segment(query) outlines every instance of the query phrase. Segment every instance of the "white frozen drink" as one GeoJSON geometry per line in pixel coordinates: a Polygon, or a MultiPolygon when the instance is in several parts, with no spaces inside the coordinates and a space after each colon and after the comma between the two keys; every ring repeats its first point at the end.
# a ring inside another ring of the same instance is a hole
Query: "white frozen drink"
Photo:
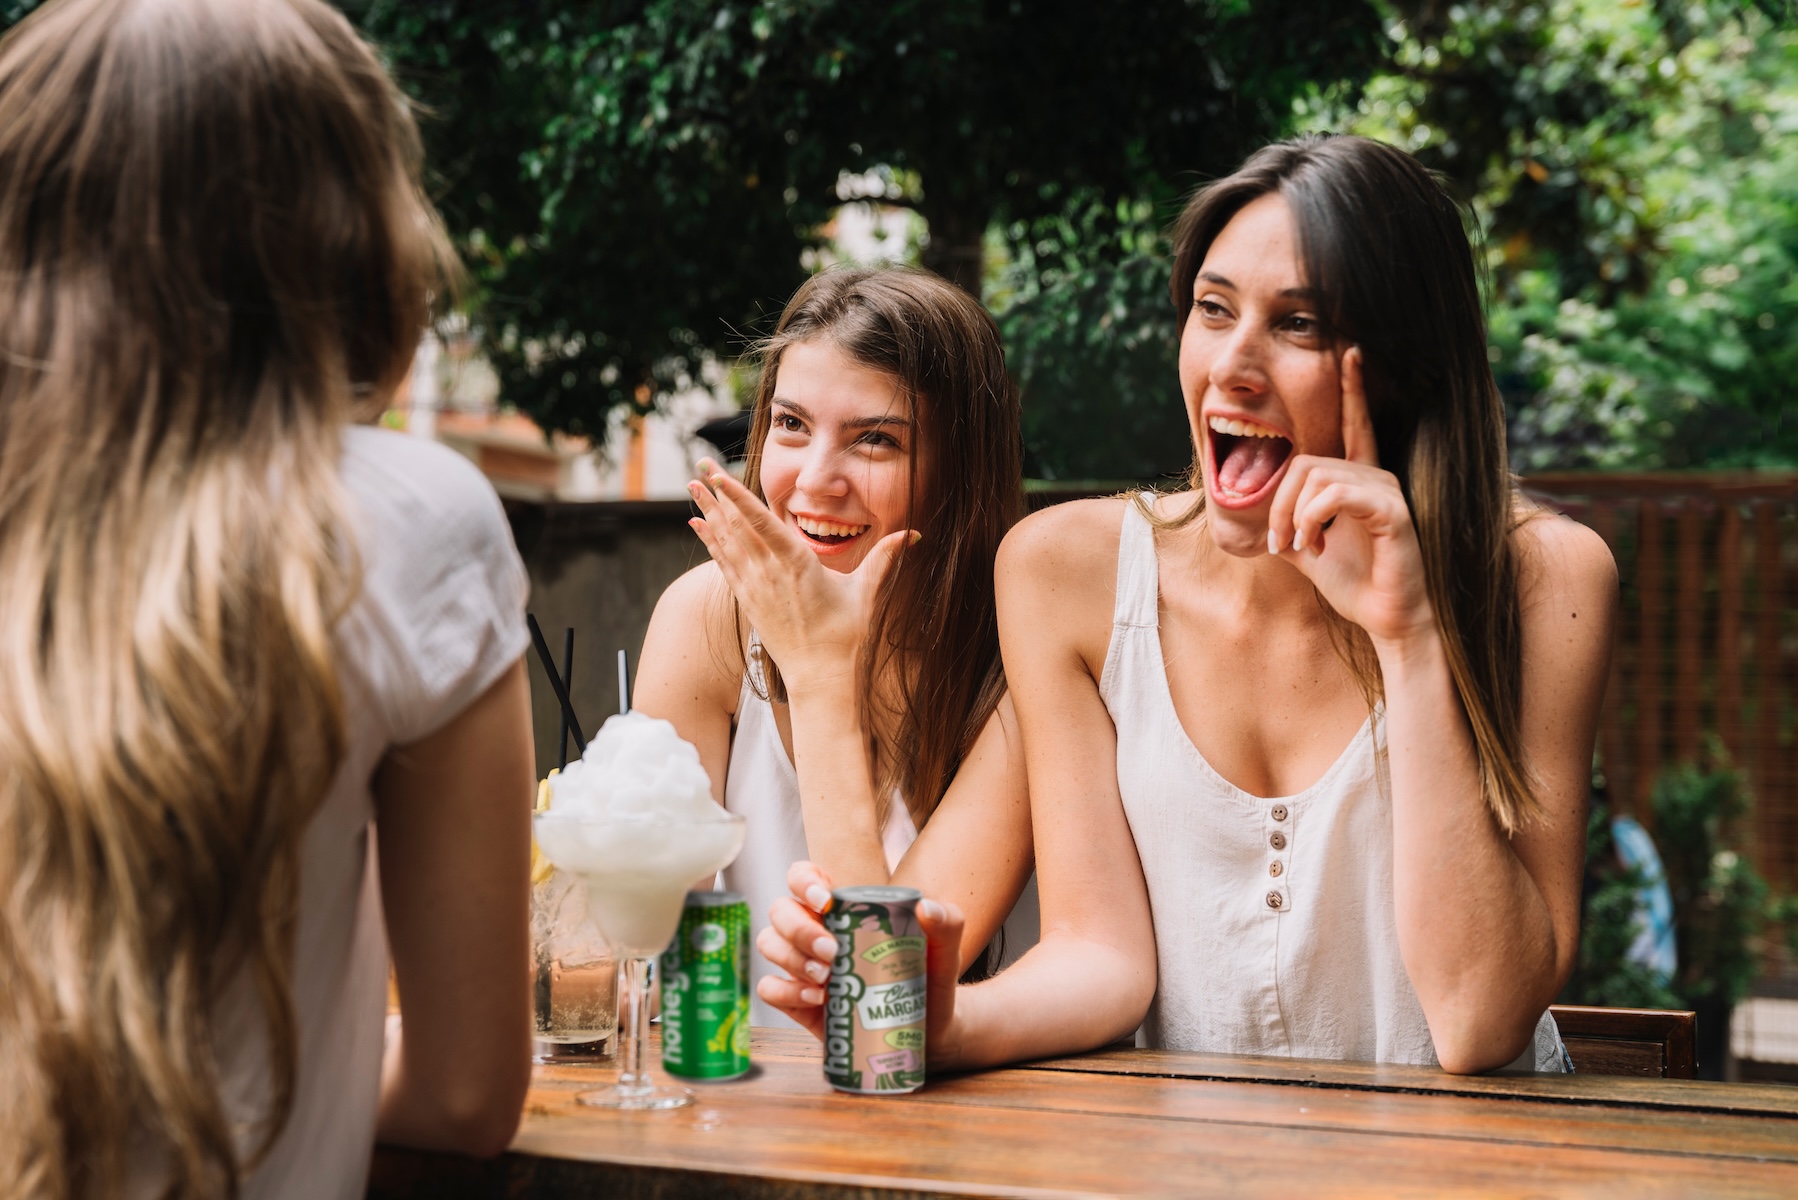
{"type": "Polygon", "coordinates": [[[677,928],[686,891],[734,860],[743,843],[744,824],[713,802],[709,778],[694,747],[681,738],[670,723],[633,712],[610,717],[587,746],[582,757],[551,779],[551,808],[535,818],[536,839],[543,853],[556,867],[579,876],[588,888],[590,916],[621,955],[654,956],[666,947],[677,928]]]}

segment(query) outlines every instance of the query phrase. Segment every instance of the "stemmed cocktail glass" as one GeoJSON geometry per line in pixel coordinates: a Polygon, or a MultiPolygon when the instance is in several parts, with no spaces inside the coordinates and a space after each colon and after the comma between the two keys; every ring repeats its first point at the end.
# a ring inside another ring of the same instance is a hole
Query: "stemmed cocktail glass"
{"type": "Polygon", "coordinates": [[[678,927],[686,893],[733,861],[744,843],[745,819],[717,807],[703,816],[673,811],[641,815],[594,817],[552,810],[533,816],[537,845],[554,866],[577,877],[587,887],[590,915],[619,955],[622,985],[618,1042],[619,1078],[613,1087],[578,1093],[578,1103],[624,1109],[674,1108],[692,1102],[690,1089],[652,1085],[643,1065],[643,1043],[647,1019],[647,981],[651,960],[670,943],[678,927]]]}

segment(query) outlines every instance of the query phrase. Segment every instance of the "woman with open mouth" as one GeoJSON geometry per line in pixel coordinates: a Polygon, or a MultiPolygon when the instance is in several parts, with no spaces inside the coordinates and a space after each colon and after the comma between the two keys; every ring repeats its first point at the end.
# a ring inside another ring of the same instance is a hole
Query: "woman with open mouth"
{"type": "MultiPolygon", "coordinates": [[[[999,979],[961,990],[937,976],[929,994],[931,1065],[969,1067],[1088,1049],[1137,1031],[1144,1045],[1204,1051],[1440,1065],[1463,1074],[1505,1066],[1562,1071],[1566,1058],[1547,1010],[1575,961],[1589,772],[1616,603],[1616,568],[1598,536],[1523,499],[1507,469],[1503,407],[1490,372],[1475,261],[1456,203],[1408,154],[1362,138],[1312,136],[1271,146],[1195,197],[1176,226],[1172,297],[1182,322],[1180,377],[1196,449],[1191,490],[1058,505],[1022,522],[1007,539],[996,568],[1002,647],[1026,749],[1045,937],[999,979]]],[[[776,915],[792,946],[808,945],[810,921],[796,897],[776,915]]]]}
{"type": "MultiPolygon", "coordinates": [[[[1031,836],[1022,752],[1000,662],[991,572],[998,545],[1023,510],[1018,402],[994,324],[971,295],[925,271],[830,270],[800,287],[764,346],[743,484],[708,460],[690,489],[703,515],[691,522],[713,557],[668,587],[650,623],[635,691],[638,709],[669,720],[699,749],[721,804],[748,817],[746,846],[723,880],[747,898],[758,931],[800,860],[814,889],[894,882],[920,887],[966,912],[966,933],[952,973],[1008,957],[1035,941],[1034,897],[1017,904],[1032,874],[1031,836]]],[[[759,989],[751,1024],[788,1023],[763,997],[818,1004],[828,971],[798,959],[784,979],[761,956],[752,956],[759,989]]]]}

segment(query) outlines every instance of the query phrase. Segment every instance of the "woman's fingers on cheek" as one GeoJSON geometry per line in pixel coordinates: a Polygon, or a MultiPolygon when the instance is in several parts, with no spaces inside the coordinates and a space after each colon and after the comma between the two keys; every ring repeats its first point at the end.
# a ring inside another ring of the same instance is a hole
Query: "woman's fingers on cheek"
{"type": "Polygon", "coordinates": [[[1300,496],[1295,512],[1295,549],[1311,545],[1323,525],[1335,514],[1319,502],[1335,484],[1321,471],[1310,480],[1304,494],[1300,496]]]}
{"type": "Polygon", "coordinates": [[[1354,488],[1338,481],[1319,490],[1307,503],[1301,528],[1301,534],[1317,553],[1322,553],[1324,548],[1325,531],[1337,519],[1346,513],[1357,516],[1362,515],[1360,511],[1349,512],[1358,507],[1353,504],[1354,488]]]}
{"type": "Polygon", "coordinates": [[[1377,444],[1365,393],[1362,350],[1356,346],[1346,351],[1341,361],[1344,459],[1355,463],[1378,466],[1377,444]]]}
{"type": "Polygon", "coordinates": [[[1306,482],[1314,467],[1314,462],[1307,456],[1302,456],[1293,462],[1275,495],[1268,517],[1269,552],[1277,555],[1291,545],[1294,533],[1295,510],[1306,482]]]}
{"type": "Polygon", "coordinates": [[[1329,517],[1315,517],[1313,513],[1317,497],[1332,482],[1332,472],[1329,466],[1320,466],[1307,474],[1303,485],[1295,499],[1292,518],[1293,534],[1291,545],[1296,552],[1312,545],[1319,528],[1329,517]]]}

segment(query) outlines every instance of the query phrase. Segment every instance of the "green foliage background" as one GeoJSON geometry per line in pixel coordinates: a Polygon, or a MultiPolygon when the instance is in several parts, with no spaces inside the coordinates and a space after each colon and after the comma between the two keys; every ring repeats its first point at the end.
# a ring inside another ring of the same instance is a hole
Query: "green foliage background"
{"type": "Polygon", "coordinates": [[[1610,814],[1604,803],[1594,804],[1588,820],[1587,869],[1579,960],[1563,994],[1563,1002],[1606,1006],[1672,1008],[1730,1007],[1745,997],[1763,965],[1764,939],[1782,932],[1798,949],[1798,898],[1776,895],[1738,847],[1748,825],[1751,803],[1745,775],[1728,763],[1719,743],[1712,742],[1710,768],[1688,763],[1671,766],[1657,778],[1651,797],[1653,836],[1672,898],[1678,965],[1674,978],[1664,981],[1626,955],[1636,936],[1637,892],[1644,882],[1639,870],[1621,866],[1611,837],[1610,814]]]}
{"type": "MultiPolygon", "coordinates": [[[[682,387],[708,358],[738,354],[805,275],[800,257],[841,199],[844,178],[879,171],[887,202],[915,209],[930,225],[922,261],[982,292],[1000,320],[1025,398],[1029,470],[1050,479],[1155,479],[1182,472],[1190,455],[1173,372],[1177,317],[1165,299],[1165,226],[1187,192],[1269,138],[1324,127],[1366,133],[1409,147],[1468,199],[1488,240],[1494,365],[1511,411],[1515,463],[1522,469],[1798,466],[1798,411],[1789,397],[1798,348],[1798,43],[1791,0],[1148,0],[1104,8],[1072,0],[335,0],[379,44],[402,85],[426,107],[432,189],[475,273],[471,312],[501,373],[503,396],[551,428],[601,436],[609,410],[682,387]]],[[[0,28],[36,7],[36,0],[0,0],[0,28]]]]}
{"type": "MultiPolygon", "coordinates": [[[[1469,205],[1485,245],[1493,365],[1510,410],[1513,460],[1517,469],[1795,468],[1798,456],[1798,45],[1789,5],[1608,0],[1492,0],[1463,4],[1385,3],[1383,66],[1366,80],[1320,78],[1296,99],[1279,133],[1324,129],[1362,133],[1404,146],[1440,173],[1469,205]]],[[[1025,244],[1025,265],[1055,268],[989,287],[1027,398],[1026,435],[1037,472],[1052,477],[1150,478],[1182,469],[1188,455],[1160,406],[1172,395],[1177,336],[1164,301],[1167,250],[1140,226],[1135,239],[1061,241],[1046,254],[1025,244]],[[1096,426],[1096,411],[1118,423],[1096,426]]]]}
{"type": "MultiPolygon", "coordinates": [[[[1363,80],[1382,61],[1381,21],[1368,0],[1299,5],[1228,0],[1144,0],[1100,9],[1078,0],[765,0],[755,3],[678,0],[338,0],[383,49],[401,82],[435,114],[426,129],[441,203],[478,274],[481,322],[508,399],[551,428],[600,435],[609,409],[681,386],[707,357],[738,354],[803,278],[801,255],[840,200],[844,177],[884,171],[886,202],[916,209],[930,226],[923,263],[978,291],[988,238],[1002,242],[1015,273],[1031,262],[1039,232],[1071,216],[1094,231],[1072,273],[1023,286],[1030,297],[1067,282],[1068,304],[1091,309],[1079,288],[1110,278],[1133,243],[1118,216],[1166,209],[1201,174],[1223,171],[1284,124],[1294,99],[1320,78],[1363,80]]],[[[1050,355],[1035,375],[1045,410],[1073,411],[1081,423],[1050,422],[1077,446],[1109,415],[1107,391],[1072,373],[1076,348],[1028,332],[1015,341],[1050,355]]],[[[1138,346],[1076,338],[1079,347],[1134,365],[1138,346]]],[[[1112,442],[1127,455],[1135,409],[1112,442]]]]}
{"type": "Polygon", "coordinates": [[[1388,23],[1393,62],[1349,105],[1320,92],[1318,108],[1350,128],[1402,144],[1443,173],[1471,200],[1489,239],[1494,363],[1512,411],[1513,455],[1519,469],[1798,466],[1798,414],[1791,387],[1798,352],[1798,47],[1787,4],[1645,0],[1536,0],[1437,6],[1388,23]]]}

